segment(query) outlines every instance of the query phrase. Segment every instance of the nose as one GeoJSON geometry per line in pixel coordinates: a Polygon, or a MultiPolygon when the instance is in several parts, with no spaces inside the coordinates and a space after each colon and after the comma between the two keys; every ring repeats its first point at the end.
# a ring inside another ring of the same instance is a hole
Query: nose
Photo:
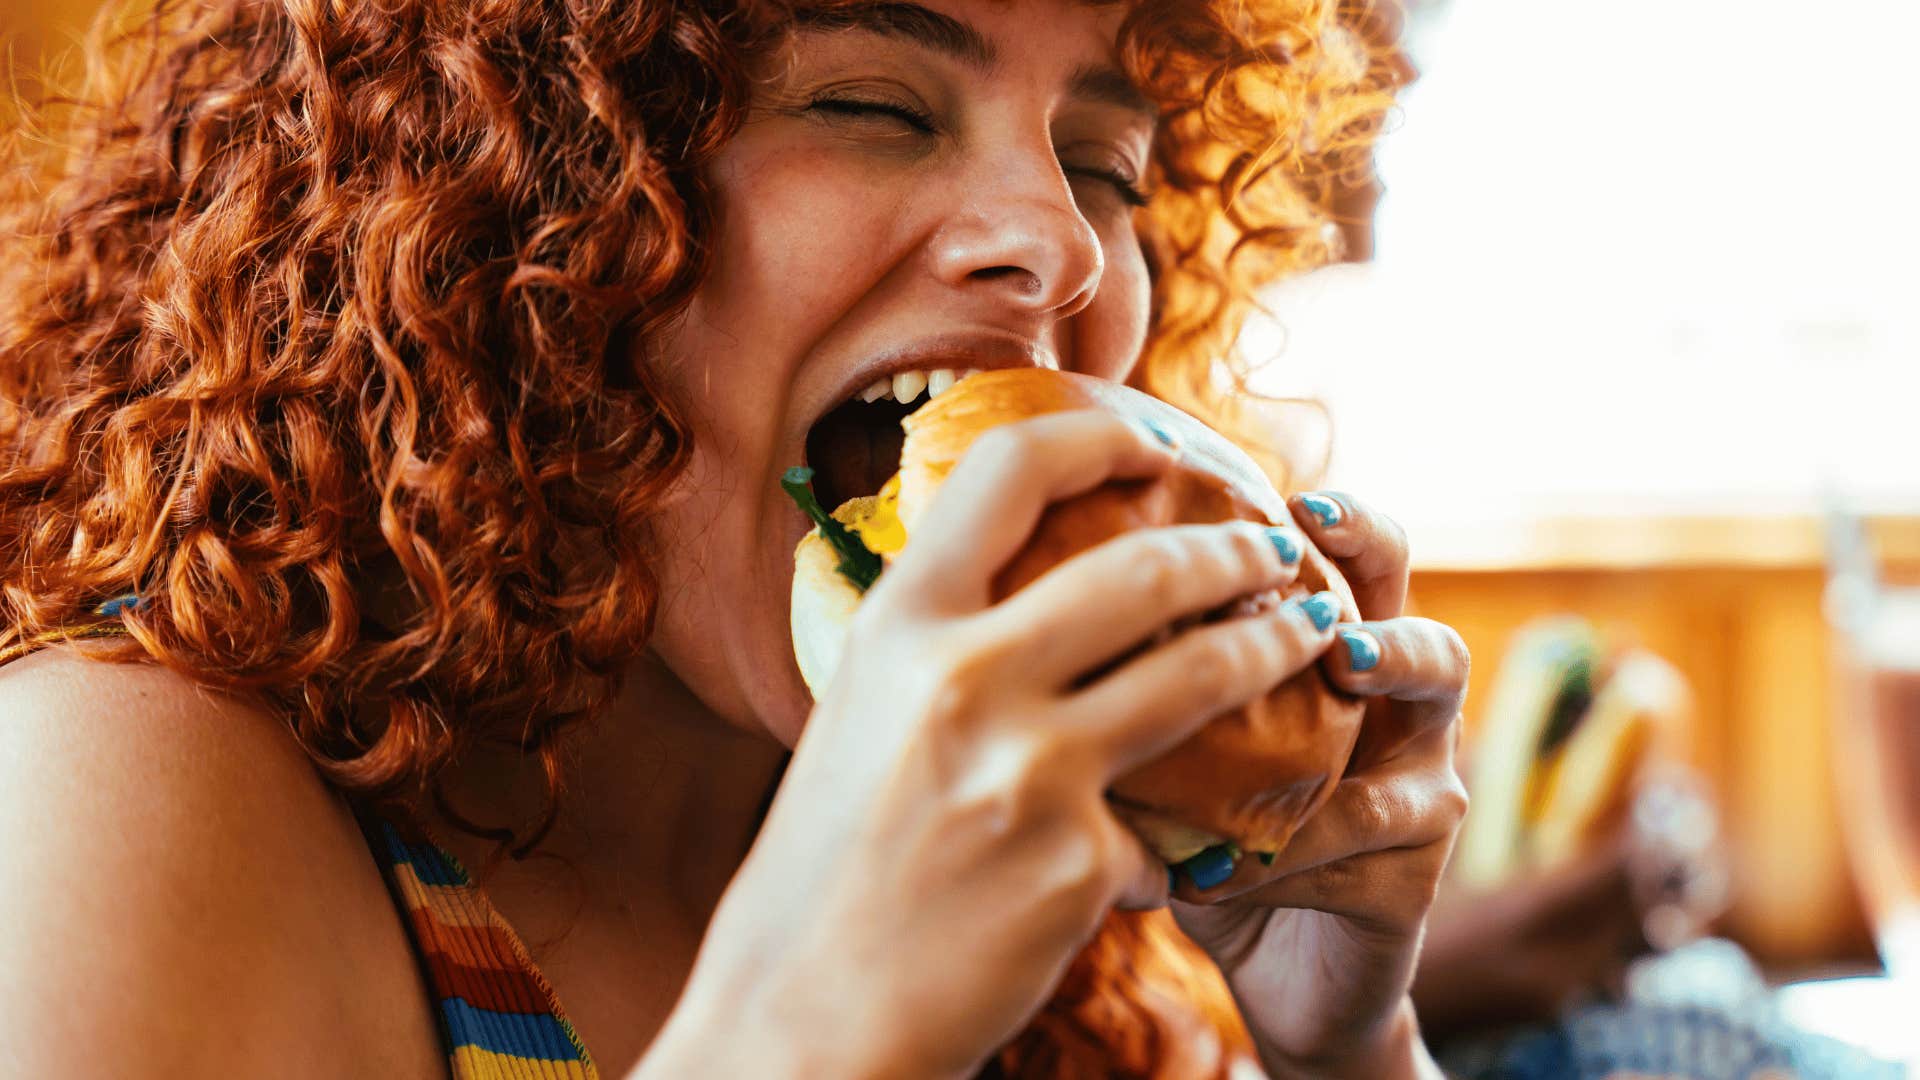
{"type": "Polygon", "coordinates": [[[1099,236],[1077,207],[1071,188],[1049,149],[1044,158],[1014,163],[1002,155],[970,173],[961,205],[942,222],[929,247],[935,275],[951,288],[981,292],[1024,313],[1066,318],[1084,309],[1094,296],[1105,265],[1099,236]]]}

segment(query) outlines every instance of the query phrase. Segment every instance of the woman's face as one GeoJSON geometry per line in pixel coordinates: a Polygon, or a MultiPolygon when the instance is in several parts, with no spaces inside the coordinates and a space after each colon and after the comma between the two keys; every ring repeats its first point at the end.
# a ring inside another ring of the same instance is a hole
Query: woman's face
{"type": "Polygon", "coordinates": [[[785,468],[806,462],[809,431],[818,420],[895,371],[1047,365],[1118,380],[1125,378],[1144,344],[1150,283],[1133,224],[1133,197],[1147,166],[1154,115],[1114,64],[1113,45],[1125,8],[1058,0],[926,0],[925,4],[879,4],[804,27],[764,64],[750,117],[712,169],[718,212],[710,274],[661,356],[660,374],[694,424],[695,460],[677,499],[661,514],[654,537],[663,592],[653,650],[706,705],[734,724],[763,728],[792,746],[812,703],[792,657],[787,615],[794,546],[810,525],[777,484],[785,468]]]}

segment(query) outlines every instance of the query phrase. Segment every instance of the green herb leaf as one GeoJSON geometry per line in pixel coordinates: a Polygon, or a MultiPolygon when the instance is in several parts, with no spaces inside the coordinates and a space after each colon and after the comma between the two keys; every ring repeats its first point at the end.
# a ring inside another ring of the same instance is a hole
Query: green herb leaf
{"type": "Polygon", "coordinates": [[[838,571],[864,593],[879,578],[883,565],[880,557],[867,548],[858,535],[848,529],[822,508],[811,487],[814,470],[803,465],[787,469],[781,480],[781,486],[800,508],[819,528],[824,537],[840,557],[838,571]]]}

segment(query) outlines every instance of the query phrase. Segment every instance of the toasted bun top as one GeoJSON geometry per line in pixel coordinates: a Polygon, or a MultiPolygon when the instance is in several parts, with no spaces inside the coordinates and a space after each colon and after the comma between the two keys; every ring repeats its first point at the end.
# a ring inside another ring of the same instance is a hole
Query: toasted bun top
{"type": "Polygon", "coordinates": [[[1138,420],[1151,420],[1171,435],[1180,447],[1182,466],[1218,477],[1233,499],[1253,509],[1271,523],[1288,519],[1284,502],[1250,456],[1232,442],[1183,411],[1129,387],[1095,377],[1037,368],[984,371],[961,381],[901,421],[907,437],[901,455],[899,517],[909,532],[941,483],[973,441],[988,430],[1018,420],[1058,412],[1095,409],[1138,420]]]}

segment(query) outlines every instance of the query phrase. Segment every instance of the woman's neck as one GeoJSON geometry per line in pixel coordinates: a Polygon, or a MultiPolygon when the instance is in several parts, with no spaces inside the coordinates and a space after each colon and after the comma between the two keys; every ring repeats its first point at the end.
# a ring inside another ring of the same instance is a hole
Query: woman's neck
{"type": "MultiPolygon", "coordinates": [[[[651,655],[633,665],[619,699],[587,726],[567,732],[562,740],[564,789],[557,819],[538,849],[543,854],[518,862],[504,860],[482,884],[499,897],[578,891],[579,914],[589,916],[598,909],[667,904],[703,924],[757,835],[765,804],[784,766],[787,750],[763,732],[746,732],[713,714],[651,655]]],[[[489,825],[513,823],[523,831],[541,809],[546,783],[539,764],[509,750],[479,751],[449,773],[446,788],[452,807],[474,822],[489,825]]],[[[425,817],[440,839],[478,875],[494,842],[466,833],[429,806],[425,817]]]]}

